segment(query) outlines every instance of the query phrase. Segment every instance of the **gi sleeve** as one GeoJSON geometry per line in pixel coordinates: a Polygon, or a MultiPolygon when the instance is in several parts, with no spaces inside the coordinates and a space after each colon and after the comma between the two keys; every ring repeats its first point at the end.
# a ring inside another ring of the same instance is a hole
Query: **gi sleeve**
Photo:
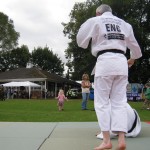
{"type": "Polygon", "coordinates": [[[127,40],[127,46],[130,50],[130,58],[135,59],[137,59],[141,57],[142,55],[140,47],[135,38],[132,27],[133,26],[129,25],[129,32],[127,40]]]}
{"type": "Polygon", "coordinates": [[[84,23],[82,24],[80,28],[76,37],[76,39],[78,46],[84,48],[85,50],[88,46],[90,41],[93,36],[94,32],[94,24],[90,18],[89,20],[88,20],[84,23]]]}

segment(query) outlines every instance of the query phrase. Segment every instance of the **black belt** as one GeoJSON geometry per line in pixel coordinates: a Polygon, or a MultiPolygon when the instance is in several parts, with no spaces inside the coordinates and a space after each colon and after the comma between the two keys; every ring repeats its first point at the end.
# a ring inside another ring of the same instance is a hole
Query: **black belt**
{"type": "Polygon", "coordinates": [[[134,122],[131,128],[128,132],[129,133],[131,133],[134,129],[136,127],[137,121],[137,115],[135,111],[134,110],[135,118],[134,122]]]}
{"type": "Polygon", "coordinates": [[[98,57],[98,56],[103,54],[104,53],[108,52],[117,53],[125,54],[125,52],[121,50],[115,49],[109,49],[105,50],[102,50],[97,53],[97,59],[98,57]]]}

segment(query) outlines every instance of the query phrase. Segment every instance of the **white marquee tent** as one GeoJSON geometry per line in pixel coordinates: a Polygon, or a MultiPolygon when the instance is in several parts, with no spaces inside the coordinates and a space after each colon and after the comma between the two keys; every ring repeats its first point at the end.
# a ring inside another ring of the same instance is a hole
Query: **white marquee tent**
{"type": "Polygon", "coordinates": [[[0,85],[3,85],[5,87],[17,87],[24,86],[29,88],[29,97],[30,99],[31,87],[41,87],[41,85],[28,81],[23,81],[25,82],[11,82],[3,84],[0,85]]]}

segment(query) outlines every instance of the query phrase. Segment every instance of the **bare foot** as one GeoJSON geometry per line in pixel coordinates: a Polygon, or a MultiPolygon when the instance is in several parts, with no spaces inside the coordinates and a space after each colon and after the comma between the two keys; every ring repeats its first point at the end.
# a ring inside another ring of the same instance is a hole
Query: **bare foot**
{"type": "Polygon", "coordinates": [[[121,143],[119,144],[118,145],[118,146],[116,150],[126,150],[126,144],[125,143],[121,143]]]}
{"type": "Polygon", "coordinates": [[[93,149],[96,150],[108,150],[112,148],[112,144],[110,143],[104,143],[104,141],[101,145],[93,149]]]}
{"type": "Polygon", "coordinates": [[[118,146],[116,150],[125,150],[126,148],[125,135],[125,133],[123,132],[119,132],[118,141],[118,146]]]}

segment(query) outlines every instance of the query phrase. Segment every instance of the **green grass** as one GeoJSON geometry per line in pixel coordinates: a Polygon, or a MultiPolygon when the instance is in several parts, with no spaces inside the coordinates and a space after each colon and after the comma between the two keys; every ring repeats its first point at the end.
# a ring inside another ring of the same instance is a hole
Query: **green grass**
{"type": "MultiPolygon", "coordinates": [[[[15,121],[36,122],[70,122],[74,121],[77,122],[84,121],[95,121],[96,119],[95,111],[89,111],[91,110],[83,111],[81,109],[81,100],[70,100],[64,104],[64,111],[59,112],[58,109],[57,104],[57,100],[23,100],[19,99],[21,100],[12,100],[0,101],[0,121],[15,121]]],[[[93,101],[89,101],[89,109],[93,109],[93,101]]]]}
{"type": "MultiPolygon", "coordinates": [[[[88,106],[89,110],[83,111],[81,109],[81,99],[79,100],[70,100],[64,104],[64,111],[59,112],[58,109],[57,104],[57,100],[24,100],[20,99],[16,100],[14,99],[12,100],[0,101],[0,121],[20,122],[88,122],[97,121],[95,111],[93,111],[94,106],[93,105],[93,101],[88,100],[88,106]]],[[[146,110],[141,110],[142,103],[140,102],[130,102],[131,106],[137,110],[139,114],[142,121],[150,121],[150,111],[146,110]]]]}

